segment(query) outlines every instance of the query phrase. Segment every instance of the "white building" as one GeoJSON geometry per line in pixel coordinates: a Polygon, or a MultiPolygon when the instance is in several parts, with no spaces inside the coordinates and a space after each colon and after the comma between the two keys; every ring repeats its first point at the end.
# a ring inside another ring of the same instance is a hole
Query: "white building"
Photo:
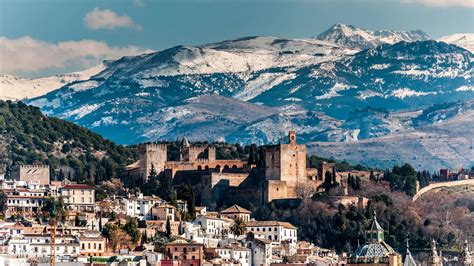
{"type": "Polygon", "coordinates": [[[6,216],[8,217],[15,214],[19,214],[27,216],[30,216],[40,211],[44,201],[47,197],[44,189],[13,188],[15,189],[4,189],[3,192],[7,195],[6,206],[6,216]]]}
{"type": "Polygon", "coordinates": [[[229,229],[233,221],[233,220],[225,218],[219,218],[214,216],[208,215],[199,215],[195,220],[196,223],[200,225],[205,236],[216,238],[222,238],[220,237],[228,236],[229,232],[229,229]]]}
{"type": "Polygon", "coordinates": [[[148,220],[152,219],[150,209],[156,204],[165,204],[165,201],[159,197],[155,196],[144,196],[141,192],[136,196],[129,196],[122,199],[122,202],[127,215],[134,217],[136,217],[140,220],[148,220]]]}
{"type": "Polygon", "coordinates": [[[220,241],[220,236],[208,236],[207,234],[200,224],[195,221],[191,222],[183,222],[182,225],[182,229],[184,232],[182,236],[183,237],[196,243],[203,244],[207,247],[217,247],[220,241]]]}
{"type": "Polygon", "coordinates": [[[235,247],[230,246],[226,247],[219,247],[215,249],[216,253],[222,260],[226,262],[239,261],[241,266],[250,266],[251,264],[251,253],[250,249],[243,247],[235,247]]]}
{"type": "MultiPolygon", "coordinates": [[[[11,238],[8,243],[8,253],[21,256],[38,257],[49,257],[51,254],[51,239],[50,235],[26,234],[22,235],[16,235],[11,238]]],[[[67,236],[64,235],[55,237],[55,253],[58,261],[68,261],[80,254],[80,248],[78,238],[70,235],[67,236]]]]}
{"type": "Polygon", "coordinates": [[[250,232],[254,234],[256,238],[269,240],[275,246],[288,245],[288,255],[292,255],[296,253],[297,235],[297,228],[289,223],[285,222],[273,221],[250,221],[246,223],[247,232],[250,232]]]}
{"type": "Polygon", "coordinates": [[[94,187],[84,184],[67,184],[60,188],[59,189],[59,193],[62,198],[63,196],[64,203],[66,207],[70,210],[74,210],[80,212],[94,212],[95,208],[95,191],[94,187]]]}

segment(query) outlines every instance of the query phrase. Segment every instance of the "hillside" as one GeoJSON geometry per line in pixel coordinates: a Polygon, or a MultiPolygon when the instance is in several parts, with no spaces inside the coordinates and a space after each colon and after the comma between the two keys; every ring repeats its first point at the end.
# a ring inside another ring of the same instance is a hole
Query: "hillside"
{"type": "Polygon", "coordinates": [[[103,180],[116,176],[122,167],[137,157],[137,151],[133,148],[129,148],[116,144],[85,128],[78,126],[73,123],[56,118],[44,116],[38,108],[20,103],[13,103],[9,101],[0,101],[0,129],[2,133],[1,146],[3,147],[1,156],[4,160],[1,171],[9,173],[10,165],[15,164],[47,164],[57,171],[53,175],[58,178],[69,177],[79,181],[86,181],[99,183],[103,180]]]}

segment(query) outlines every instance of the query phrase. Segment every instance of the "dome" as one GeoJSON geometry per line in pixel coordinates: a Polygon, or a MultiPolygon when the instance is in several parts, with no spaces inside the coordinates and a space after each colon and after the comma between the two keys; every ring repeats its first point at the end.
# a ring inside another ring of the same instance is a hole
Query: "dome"
{"type": "Polygon", "coordinates": [[[355,253],[357,259],[361,259],[365,261],[381,261],[383,258],[388,257],[389,254],[395,253],[395,252],[392,247],[391,247],[387,244],[384,242],[377,242],[375,243],[368,243],[358,248],[355,253]]]}

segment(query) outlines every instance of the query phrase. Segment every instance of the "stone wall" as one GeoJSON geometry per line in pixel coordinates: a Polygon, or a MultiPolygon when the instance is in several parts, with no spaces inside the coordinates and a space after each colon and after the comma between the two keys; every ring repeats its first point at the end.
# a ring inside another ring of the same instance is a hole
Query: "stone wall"
{"type": "Polygon", "coordinates": [[[276,199],[281,199],[296,198],[296,187],[294,186],[290,186],[287,181],[271,180],[267,180],[264,187],[264,194],[263,196],[264,202],[269,202],[276,199]]]}
{"type": "Polygon", "coordinates": [[[20,166],[16,166],[13,170],[13,174],[12,175],[14,179],[19,181],[34,182],[38,182],[43,185],[46,185],[50,183],[50,167],[47,165],[18,165],[20,166]]]}

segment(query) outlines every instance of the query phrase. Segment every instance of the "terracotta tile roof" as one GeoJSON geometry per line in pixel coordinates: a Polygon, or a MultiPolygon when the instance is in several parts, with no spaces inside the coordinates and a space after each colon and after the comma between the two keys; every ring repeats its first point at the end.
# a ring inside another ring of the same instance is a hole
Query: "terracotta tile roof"
{"type": "Polygon", "coordinates": [[[245,213],[250,214],[252,213],[248,210],[235,204],[235,205],[232,206],[220,212],[224,214],[229,213],[245,213]]]}
{"type": "Polygon", "coordinates": [[[95,188],[86,184],[69,184],[62,187],[64,189],[93,189],[95,188]]]}
{"type": "Polygon", "coordinates": [[[273,221],[249,221],[245,223],[247,227],[256,227],[269,226],[267,227],[274,226],[281,226],[288,229],[297,229],[297,227],[296,227],[291,224],[287,222],[273,221]]]}

